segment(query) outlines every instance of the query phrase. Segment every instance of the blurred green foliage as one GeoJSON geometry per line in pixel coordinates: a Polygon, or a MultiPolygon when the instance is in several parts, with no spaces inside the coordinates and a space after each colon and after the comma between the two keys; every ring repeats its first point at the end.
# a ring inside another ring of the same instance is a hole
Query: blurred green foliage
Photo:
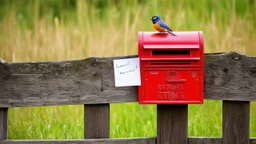
{"type": "MultiPolygon", "coordinates": [[[[256,0],[197,0],[199,1],[191,0],[182,1],[172,0],[119,0],[85,0],[86,5],[88,6],[88,10],[83,12],[88,13],[88,23],[92,16],[93,17],[102,18],[107,17],[107,12],[111,6],[111,8],[115,7],[119,12],[120,23],[125,16],[125,11],[129,8],[135,8],[134,12],[138,6],[143,6],[148,5],[150,8],[149,14],[153,14],[164,15],[165,9],[170,9],[177,10],[182,4],[182,8],[186,9],[190,9],[194,11],[196,15],[192,15],[204,19],[211,20],[213,13],[220,21],[226,21],[228,17],[232,17],[232,10],[237,16],[242,17],[249,19],[256,19],[255,8],[256,0]],[[94,14],[92,10],[96,12],[94,14]],[[229,11],[229,13],[226,12],[229,11]]],[[[61,20],[66,21],[72,19],[76,20],[78,15],[75,15],[79,3],[78,0],[10,0],[0,0],[0,22],[9,10],[13,8],[16,10],[16,14],[19,22],[28,27],[33,27],[33,21],[37,16],[39,19],[46,18],[52,20],[56,17],[61,20]]],[[[134,17],[132,15],[131,19],[134,17]]]]}

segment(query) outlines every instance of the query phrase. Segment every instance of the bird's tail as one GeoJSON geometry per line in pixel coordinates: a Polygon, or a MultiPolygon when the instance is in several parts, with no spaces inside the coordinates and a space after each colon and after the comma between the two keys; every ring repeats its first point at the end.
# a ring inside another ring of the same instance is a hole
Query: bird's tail
{"type": "Polygon", "coordinates": [[[174,36],[178,36],[176,34],[171,31],[166,31],[169,33],[174,36]]]}

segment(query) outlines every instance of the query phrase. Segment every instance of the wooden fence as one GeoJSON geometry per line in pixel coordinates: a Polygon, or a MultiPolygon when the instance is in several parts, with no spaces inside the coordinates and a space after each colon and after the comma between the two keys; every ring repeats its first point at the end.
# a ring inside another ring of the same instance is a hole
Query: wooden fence
{"type": "Polygon", "coordinates": [[[206,137],[188,137],[188,105],[157,105],[157,136],[146,138],[132,138],[124,139],[120,138],[112,139],[109,138],[110,128],[110,120],[109,103],[133,102],[137,102],[137,87],[129,87],[115,88],[114,83],[113,59],[136,57],[136,55],[123,57],[107,57],[103,58],[93,57],[79,60],[61,61],[37,62],[19,62],[8,63],[1,60],[0,65],[0,144],[18,144],[25,143],[29,144],[48,143],[80,144],[84,143],[89,144],[99,144],[103,143],[112,144],[207,144],[256,144],[256,139],[250,138],[249,132],[250,110],[250,101],[256,100],[256,57],[249,57],[236,52],[205,54],[205,99],[216,100],[223,100],[223,121],[222,126],[223,136],[218,138],[206,137]],[[56,105],[66,105],[69,104],[84,104],[84,139],[72,140],[8,140],[8,120],[7,116],[9,107],[37,106],[56,105]]]}

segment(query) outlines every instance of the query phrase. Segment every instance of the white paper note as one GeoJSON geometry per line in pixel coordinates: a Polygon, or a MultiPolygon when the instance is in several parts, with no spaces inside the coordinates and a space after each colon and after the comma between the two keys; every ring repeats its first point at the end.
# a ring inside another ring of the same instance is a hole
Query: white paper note
{"type": "Polygon", "coordinates": [[[141,84],[140,71],[140,67],[139,58],[129,58],[127,59],[122,59],[114,60],[114,69],[115,81],[115,85],[116,87],[131,86],[140,86],[141,84]]]}

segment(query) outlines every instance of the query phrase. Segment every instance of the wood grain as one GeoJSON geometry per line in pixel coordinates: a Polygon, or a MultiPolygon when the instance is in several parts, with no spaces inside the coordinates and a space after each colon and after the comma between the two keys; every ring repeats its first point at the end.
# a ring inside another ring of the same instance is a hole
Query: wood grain
{"type": "Polygon", "coordinates": [[[245,102],[227,101],[223,101],[223,125],[222,123],[223,129],[222,127],[223,133],[223,144],[249,144],[250,137],[249,133],[250,131],[249,127],[250,121],[250,102],[245,102]]]}
{"type": "MultiPolygon", "coordinates": [[[[137,102],[138,91],[138,87],[115,87],[114,83],[113,60],[118,59],[136,57],[136,54],[132,56],[116,57],[105,57],[101,58],[97,57],[92,57],[84,59],[61,61],[35,62],[30,62],[0,63],[0,107],[14,107],[31,106],[54,105],[79,104],[97,104],[104,103],[127,102],[137,102]]],[[[256,90],[254,86],[256,85],[256,57],[249,57],[236,52],[228,52],[230,53],[216,54],[205,54],[204,91],[205,99],[221,100],[252,101],[256,100],[256,90]]]]}
{"type": "Polygon", "coordinates": [[[4,140],[8,139],[8,108],[0,108],[0,140],[4,140]]]}
{"type": "Polygon", "coordinates": [[[187,144],[188,134],[188,105],[184,104],[186,105],[157,105],[157,144],[187,144]]]}
{"type": "Polygon", "coordinates": [[[85,139],[100,138],[109,138],[110,134],[110,119],[109,104],[96,104],[90,105],[86,104],[88,105],[84,105],[84,137],[85,139]]]}
{"type": "MultiPolygon", "coordinates": [[[[0,141],[0,144],[25,144],[23,143],[30,144],[86,144],[84,143],[89,144],[157,144],[156,142],[156,138],[154,137],[150,137],[152,138],[131,138],[121,139],[97,139],[73,140],[12,140],[0,141]]],[[[192,138],[188,138],[188,144],[222,144],[221,138],[206,138],[204,137],[198,138],[190,137],[192,138]]],[[[256,139],[250,139],[250,144],[256,144],[256,139]]]]}
{"type": "Polygon", "coordinates": [[[7,62],[0,58],[0,79],[4,79],[8,77],[11,73],[7,62]]]}

